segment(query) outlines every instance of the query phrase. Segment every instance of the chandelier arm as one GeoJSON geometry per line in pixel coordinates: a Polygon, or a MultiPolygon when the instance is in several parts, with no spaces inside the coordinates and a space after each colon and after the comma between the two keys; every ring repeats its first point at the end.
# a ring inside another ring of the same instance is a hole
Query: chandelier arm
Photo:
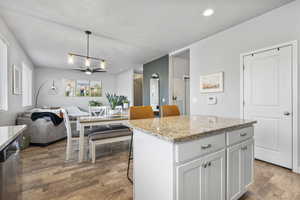
{"type": "MultiPolygon", "coordinates": [[[[74,56],[86,58],[87,56],[73,53],[69,53],[69,55],[74,56]]],[[[100,58],[90,57],[91,56],[87,57],[93,60],[103,61],[105,59],[100,58]]]]}
{"type": "MultiPolygon", "coordinates": [[[[89,64],[85,64],[90,66],[86,66],[88,68],[85,70],[91,70],[91,68],[93,72],[94,69],[90,65],[90,60],[93,60],[100,61],[100,65],[101,67],[99,68],[106,68],[101,66],[103,65],[106,66],[105,62],[106,63],[105,59],[102,58],[90,57],[90,36],[92,33],[91,31],[87,30],[85,32],[87,36],[87,52],[86,50],[87,55],[82,55],[74,53],[70,53],[67,55],[72,56],[74,56],[84,58],[86,59],[86,63],[89,62],[89,64]]],[[[107,71],[103,69],[102,71],[101,69],[101,72],[107,71]]],[[[98,68],[94,68],[97,70],[98,70],[98,68]]],[[[100,71],[96,71],[99,72],[100,72],[100,71]]]]}

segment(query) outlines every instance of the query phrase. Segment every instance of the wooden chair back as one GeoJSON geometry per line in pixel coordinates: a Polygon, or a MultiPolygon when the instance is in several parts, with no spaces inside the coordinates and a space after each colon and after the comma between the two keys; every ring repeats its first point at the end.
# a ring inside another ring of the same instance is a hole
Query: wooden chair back
{"type": "Polygon", "coordinates": [[[154,118],[154,114],[153,110],[151,106],[132,106],[131,108],[130,106],[129,113],[129,118],[130,120],[141,119],[154,118]]]}
{"type": "Polygon", "coordinates": [[[177,105],[165,105],[161,106],[161,115],[162,117],[175,116],[179,116],[180,114],[180,113],[179,109],[177,105]]]}

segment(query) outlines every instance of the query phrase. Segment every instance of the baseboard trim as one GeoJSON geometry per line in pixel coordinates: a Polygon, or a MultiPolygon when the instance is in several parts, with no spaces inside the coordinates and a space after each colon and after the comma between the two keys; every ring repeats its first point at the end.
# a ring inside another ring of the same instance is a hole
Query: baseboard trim
{"type": "Polygon", "coordinates": [[[295,169],[292,169],[293,172],[299,174],[300,174],[300,167],[299,167],[295,169]]]}

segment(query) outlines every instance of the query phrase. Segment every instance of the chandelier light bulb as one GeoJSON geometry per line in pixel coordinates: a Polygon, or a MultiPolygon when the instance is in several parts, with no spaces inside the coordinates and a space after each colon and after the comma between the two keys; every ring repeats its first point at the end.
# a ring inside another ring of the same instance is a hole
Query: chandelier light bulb
{"type": "Polygon", "coordinates": [[[91,60],[88,58],[86,58],[85,62],[85,66],[88,67],[90,67],[91,63],[91,60]]]}
{"type": "Polygon", "coordinates": [[[105,60],[101,60],[100,63],[100,67],[101,69],[105,69],[106,67],[106,61],[105,60]]]}
{"type": "Polygon", "coordinates": [[[68,56],[68,63],[70,64],[74,64],[74,56],[70,54],[68,56]]]}

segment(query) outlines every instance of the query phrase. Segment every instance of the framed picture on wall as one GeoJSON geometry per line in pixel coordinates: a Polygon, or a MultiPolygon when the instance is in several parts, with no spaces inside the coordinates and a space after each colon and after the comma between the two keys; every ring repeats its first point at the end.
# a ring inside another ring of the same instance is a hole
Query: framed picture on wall
{"type": "Polygon", "coordinates": [[[22,73],[21,68],[17,67],[19,66],[13,65],[13,94],[18,95],[22,94],[22,79],[21,81],[22,73]]]}
{"type": "Polygon", "coordinates": [[[93,97],[101,97],[102,95],[102,82],[100,81],[90,81],[90,96],[93,97]]]}
{"type": "Polygon", "coordinates": [[[212,93],[223,92],[224,90],[224,79],[223,81],[224,76],[224,72],[218,72],[220,73],[215,73],[202,76],[200,76],[200,93],[212,93]]]}
{"type": "Polygon", "coordinates": [[[85,97],[90,96],[90,81],[88,80],[77,80],[76,83],[76,96],[81,97],[85,97]]]}
{"type": "Polygon", "coordinates": [[[65,96],[68,97],[74,97],[75,95],[76,85],[76,81],[74,80],[64,80],[65,86],[65,96]]]}

